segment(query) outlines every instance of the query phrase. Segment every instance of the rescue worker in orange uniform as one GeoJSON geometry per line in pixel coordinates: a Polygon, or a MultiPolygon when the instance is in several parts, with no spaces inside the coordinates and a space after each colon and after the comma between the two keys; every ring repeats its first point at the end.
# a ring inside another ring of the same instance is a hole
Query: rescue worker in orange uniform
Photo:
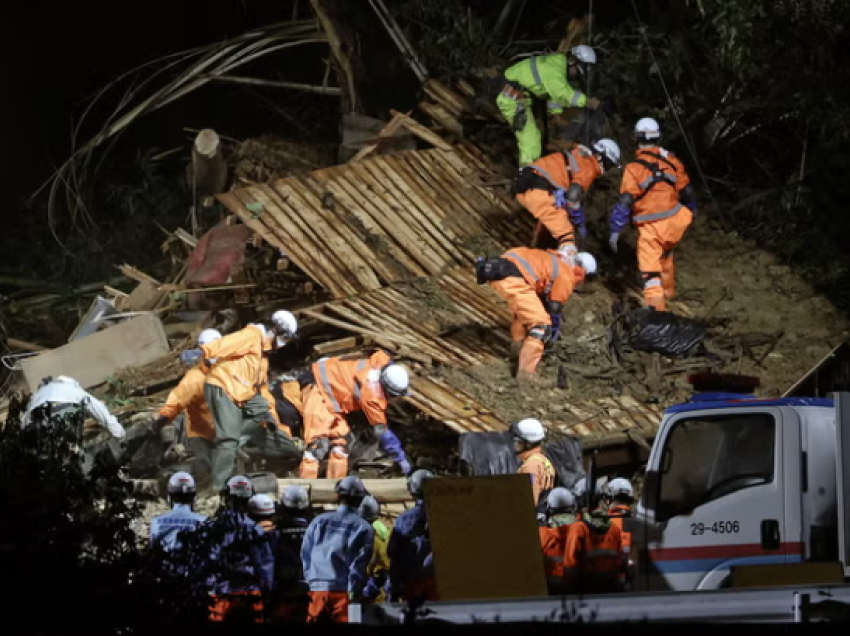
{"type": "Polygon", "coordinates": [[[369,422],[381,448],[399,465],[404,474],[410,473],[410,466],[399,439],[388,427],[386,412],[389,400],[406,395],[409,388],[409,375],[405,367],[394,363],[385,351],[379,350],[367,358],[348,360],[337,358],[323,358],[312,365],[311,373],[303,382],[302,395],[305,449],[298,475],[303,479],[314,479],[318,477],[320,462],[328,456],[327,477],[335,479],[346,477],[348,470],[347,436],[351,432],[345,415],[362,410],[369,422]]]}
{"type": "Polygon", "coordinates": [[[538,220],[533,243],[537,246],[543,226],[547,229],[559,246],[576,243],[575,231],[583,243],[587,236],[587,227],[582,203],[583,197],[594,181],[606,171],[619,166],[620,149],[612,139],[603,138],[592,144],[592,150],[581,144],[569,151],[561,151],[546,155],[529,165],[520,168],[513,185],[517,201],[538,220]]]}
{"type": "Polygon", "coordinates": [[[560,337],[560,315],[564,305],[576,287],[588,276],[596,273],[596,262],[593,256],[586,252],[576,253],[574,245],[564,245],[557,251],[517,247],[505,253],[500,258],[479,258],[475,266],[478,284],[488,283],[509,304],[512,315],[511,336],[511,358],[518,361],[516,377],[523,380],[533,380],[547,343],[560,337]]]}
{"type": "Polygon", "coordinates": [[[625,167],[620,191],[621,195],[611,212],[609,244],[616,253],[619,236],[631,218],[638,231],[637,251],[639,268],[643,284],[645,304],[659,311],[666,311],[666,300],[675,297],[675,268],[672,252],[677,243],[681,240],[696,215],[696,194],[682,162],[670,152],[657,145],[660,138],[660,127],[654,119],[644,118],[637,122],[634,133],[638,141],[636,159],[625,167]]]}
{"type": "Polygon", "coordinates": [[[551,490],[547,498],[547,516],[546,525],[538,529],[540,538],[549,595],[562,595],[568,593],[564,576],[564,559],[568,535],[570,526],[577,521],[576,512],[576,499],[567,488],[559,487],[551,490]]]}
{"type": "Polygon", "coordinates": [[[620,527],[612,523],[603,507],[597,507],[595,511],[588,514],[583,514],[581,519],[572,525],[569,529],[564,560],[564,570],[567,587],[571,593],[587,594],[616,592],[622,590],[623,554],[623,541],[620,527]]]}
{"type": "Polygon", "coordinates": [[[534,505],[538,506],[541,501],[541,494],[547,496],[554,485],[556,476],[555,468],[542,449],[542,444],[545,437],[545,428],[539,420],[528,418],[512,424],[510,429],[513,439],[514,450],[520,463],[518,473],[531,475],[534,505]]]}
{"type": "Polygon", "coordinates": [[[616,478],[607,484],[605,492],[605,502],[607,506],[609,516],[613,524],[618,525],[623,532],[624,576],[626,586],[630,587],[632,578],[631,555],[631,543],[632,537],[631,532],[627,532],[623,529],[624,519],[633,517],[632,507],[634,500],[633,488],[627,479],[616,478]]]}
{"type": "MultiPolygon", "coordinates": [[[[204,483],[209,480],[212,468],[212,457],[215,441],[215,426],[204,395],[204,386],[215,360],[205,359],[189,369],[179,383],[169,394],[164,405],[160,409],[153,426],[157,430],[170,423],[181,413],[185,411],[189,450],[194,454],[193,469],[199,482],[204,483]]],[[[221,333],[214,329],[205,329],[199,335],[197,342],[199,347],[222,338],[221,333]]]]}
{"type": "Polygon", "coordinates": [[[261,324],[252,324],[223,338],[184,352],[180,356],[185,363],[194,363],[201,359],[217,359],[207,378],[204,389],[204,394],[216,427],[216,444],[213,453],[213,487],[219,490],[233,473],[238,444],[243,432],[259,425],[270,417],[270,408],[274,411],[274,405],[262,394],[267,392],[268,361],[263,353],[271,348],[284,346],[297,332],[297,321],[289,311],[278,311],[273,314],[269,326],[261,324]]]}

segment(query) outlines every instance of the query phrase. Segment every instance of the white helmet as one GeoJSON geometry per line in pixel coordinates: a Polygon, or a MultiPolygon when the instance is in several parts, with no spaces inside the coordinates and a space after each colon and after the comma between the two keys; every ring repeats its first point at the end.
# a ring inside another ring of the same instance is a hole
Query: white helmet
{"type": "Polygon", "coordinates": [[[635,124],[634,135],[639,142],[646,142],[659,139],[660,137],[660,128],[658,123],[655,119],[649,118],[642,118],[635,124]]]}
{"type": "Polygon", "coordinates": [[[540,443],[545,437],[545,429],[543,425],[538,419],[528,418],[519,421],[512,426],[512,434],[516,437],[532,444],[540,443]]]}
{"type": "Polygon", "coordinates": [[[197,345],[202,346],[210,343],[211,342],[222,338],[222,334],[218,330],[214,329],[205,329],[198,335],[197,345]]]}
{"type": "Polygon", "coordinates": [[[597,273],[597,266],[596,259],[589,252],[581,252],[576,255],[575,259],[576,265],[584,269],[587,275],[592,275],[597,273]]]}
{"type": "Polygon", "coordinates": [[[251,482],[247,477],[240,475],[229,478],[226,484],[226,490],[227,494],[233,497],[244,499],[249,499],[253,496],[254,490],[251,482]]]}
{"type": "Polygon", "coordinates": [[[190,473],[181,471],[173,474],[169,479],[167,486],[167,492],[169,495],[182,494],[192,494],[196,493],[196,484],[194,479],[190,473]]]}
{"type": "Polygon", "coordinates": [[[612,497],[623,496],[633,497],[633,488],[629,481],[623,478],[616,478],[607,484],[606,490],[606,494],[612,497]]]}
{"type": "Polygon", "coordinates": [[[582,63],[586,65],[597,63],[597,57],[593,48],[587,45],[578,45],[570,49],[570,54],[582,63]]]}
{"type": "Polygon", "coordinates": [[[608,138],[603,138],[596,141],[592,146],[594,151],[600,154],[610,162],[615,167],[619,166],[619,162],[621,155],[620,149],[617,143],[608,138]]]}
{"type": "Polygon", "coordinates": [[[277,333],[276,341],[278,346],[284,346],[290,340],[296,336],[298,325],[297,320],[291,312],[283,310],[279,310],[272,315],[271,320],[277,333]]]}
{"type": "Polygon", "coordinates": [[[53,379],[54,382],[58,382],[68,384],[77,387],[81,386],[77,380],[68,376],[58,376],[53,379]]]}
{"type": "Polygon", "coordinates": [[[547,505],[549,509],[553,510],[573,508],[576,504],[576,498],[568,489],[561,487],[557,487],[550,492],[547,498],[547,505]]]}
{"type": "Polygon", "coordinates": [[[275,502],[268,494],[258,494],[253,496],[249,500],[248,505],[249,513],[260,516],[269,516],[275,514],[275,502]]]}
{"type": "Polygon", "coordinates": [[[367,495],[360,504],[358,511],[361,517],[365,520],[371,523],[378,519],[380,511],[380,505],[376,498],[371,495],[367,495]]]}
{"type": "Polygon", "coordinates": [[[308,491],[304,486],[294,485],[285,487],[281,500],[284,507],[298,509],[302,510],[307,508],[310,503],[310,499],[308,491]]]}
{"type": "Polygon", "coordinates": [[[380,377],[380,382],[384,389],[390,397],[406,396],[409,391],[409,374],[404,366],[395,364],[390,364],[382,370],[380,377]]]}

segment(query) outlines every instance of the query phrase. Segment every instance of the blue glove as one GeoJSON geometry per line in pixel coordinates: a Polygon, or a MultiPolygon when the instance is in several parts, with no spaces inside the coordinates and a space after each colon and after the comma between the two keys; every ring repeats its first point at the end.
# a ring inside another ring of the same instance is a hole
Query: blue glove
{"type": "Polygon", "coordinates": [[[618,202],[613,208],[611,212],[609,222],[611,233],[612,235],[617,234],[618,236],[627,225],[628,225],[631,215],[630,209],[618,202]]]}
{"type": "Polygon", "coordinates": [[[372,600],[376,598],[380,593],[381,589],[374,578],[370,578],[364,588],[362,594],[363,600],[372,600]]]}
{"type": "Polygon", "coordinates": [[[578,234],[582,241],[586,240],[587,234],[586,222],[583,207],[577,203],[575,208],[569,208],[569,217],[572,224],[577,230],[578,234]]]}
{"type": "Polygon", "coordinates": [[[690,201],[685,203],[685,206],[688,207],[694,217],[695,218],[697,214],[696,203],[696,201],[690,201]]]}
{"type": "Polygon", "coordinates": [[[411,467],[409,462],[405,459],[401,460],[398,464],[401,470],[404,475],[409,475],[411,471],[411,467]]]}
{"type": "Polygon", "coordinates": [[[552,330],[551,341],[556,341],[560,338],[561,318],[560,314],[551,314],[550,317],[552,325],[552,330]]]}
{"type": "Polygon", "coordinates": [[[410,467],[400,441],[392,430],[387,429],[380,435],[378,440],[381,450],[388,454],[395,462],[399,464],[405,474],[410,471],[410,467]],[[407,472],[404,471],[407,467],[407,472]]]}
{"type": "Polygon", "coordinates": [[[566,191],[562,189],[557,189],[552,193],[555,207],[561,209],[565,209],[567,205],[566,191]]]}
{"type": "Polygon", "coordinates": [[[194,349],[190,349],[185,351],[180,354],[180,360],[184,363],[188,365],[192,365],[200,361],[203,357],[203,352],[199,347],[194,349]]]}
{"type": "Polygon", "coordinates": [[[612,251],[616,253],[618,251],[618,247],[619,233],[614,232],[610,234],[609,239],[609,245],[612,251]]]}

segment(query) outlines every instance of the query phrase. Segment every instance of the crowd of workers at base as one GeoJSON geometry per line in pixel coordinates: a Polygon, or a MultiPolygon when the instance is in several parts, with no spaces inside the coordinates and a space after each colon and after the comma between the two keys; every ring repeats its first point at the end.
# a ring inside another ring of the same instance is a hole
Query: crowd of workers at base
{"type": "MultiPolygon", "coordinates": [[[[587,275],[596,274],[596,260],[587,252],[578,252],[578,246],[585,247],[588,231],[582,200],[596,179],[620,166],[621,149],[613,139],[602,138],[543,156],[541,134],[531,108],[535,101],[545,101],[547,114],[559,114],[567,107],[598,109],[601,103],[572,87],[571,82],[585,78],[597,60],[595,51],[587,45],[578,45],[566,52],[531,56],[505,70],[502,87],[496,99],[497,107],[516,135],[519,167],[512,187],[517,200],[538,222],[531,244],[540,245],[545,228],[558,245],[557,249],[514,248],[498,258],[479,259],[476,267],[478,283],[491,285],[509,304],[512,315],[511,336],[516,378],[533,382],[545,345],[559,339],[561,310],[575,288],[583,283],[587,275]]],[[[676,292],[673,251],[696,216],[696,192],[680,159],[659,145],[661,131],[657,120],[642,117],[636,124],[633,131],[637,146],[635,158],[624,167],[619,196],[609,215],[608,246],[617,253],[620,236],[630,221],[638,228],[637,258],[645,305],[664,312],[676,292]]]]}
{"type": "MultiPolygon", "coordinates": [[[[287,486],[278,503],[268,494],[256,494],[248,477],[232,476],[222,491],[221,508],[209,519],[193,511],[196,489],[194,478],[186,472],[175,473],[167,483],[172,510],[151,520],[150,538],[170,555],[177,555],[190,543],[185,532],[193,532],[204,524],[224,528],[217,543],[207,546],[212,560],[231,564],[204,582],[210,597],[210,621],[219,622],[247,612],[255,622],[296,621],[347,622],[349,602],[372,603],[439,600],[422,485],[435,474],[417,469],[407,481],[416,506],[399,515],[391,531],[380,519],[380,505],[356,476],[347,476],[336,484],[337,509],[315,516],[306,487],[287,486]],[[235,538],[240,532],[250,540],[240,543],[235,538]]],[[[542,556],[550,594],[619,592],[627,588],[628,534],[622,531],[622,519],[631,515],[632,487],[625,479],[613,479],[595,500],[599,507],[592,511],[580,509],[577,502],[585,496],[584,479],[571,490],[558,486],[543,494],[544,506],[538,520],[542,556]]]]}

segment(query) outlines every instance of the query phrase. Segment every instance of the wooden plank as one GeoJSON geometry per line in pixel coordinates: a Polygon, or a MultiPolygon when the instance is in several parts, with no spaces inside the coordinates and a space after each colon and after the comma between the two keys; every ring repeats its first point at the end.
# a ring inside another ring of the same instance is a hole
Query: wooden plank
{"type": "Polygon", "coordinates": [[[13,350],[19,350],[31,352],[40,352],[48,350],[47,347],[26,341],[13,338],[6,338],[6,345],[13,350]]]}
{"type": "MultiPolygon", "coordinates": [[[[299,180],[293,179],[277,183],[275,190],[286,200],[286,204],[299,213],[309,226],[316,230],[319,245],[324,247],[320,253],[334,256],[341,264],[340,272],[351,282],[356,291],[379,289],[381,285],[374,271],[358,252],[356,246],[347,242],[340,233],[340,223],[334,219],[328,220],[320,211],[322,204],[299,180]]],[[[352,234],[355,242],[362,247],[362,242],[352,234]]]]}
{"type": "Polygon", "coordinates": [[[435,102],[444,108],[455,117],[460,117],[463,113],[464,107],[451,97],[441,90],[439,86],[435,84],[436,80],[430,80],[423,85],[424,92],[435,102]]]}
{"type": "Polygon", "coordinates": [[[299,313],[309,316],[327,324],[338,327],[345,330],[370,336],[376,339],[389,340],[394,342],[398,342],[410,345],[415,344],[405,337],[392,334],[381,333],[338,320],[309,310],[301,310],[299,313]]]}
{"type": "MultiPolygon", "coordinates": [[[[400,113],[394,114],[390,122],[378,133],[378,137],[382,139],[393,136],[402,126],[403,121],[403,117],[410,114],[413,111],[408,111],[407,115],[400,113]]],[[[378,146],[380,142],[366,145],[348,162],[350,163],[362,160],[374,151],[378,146]]]]}
{"type": "Polygon", "coordinates": [[[407,115],[391,109],[392,116],[401,115],[402,119],[402,125],[415,135],[436,147],[445,150],[450,150],[452,146],[436,134],[428,129],[418,122],[407,115]]]}
{"type": "Polygon", "coordinates": [[[157,280],[138,269],[132,266],[125,264],[116,266],[124,276],[139,283],[148,282],[157,285],[161,284],[157,280]]]}
{"type": "Polygon", "coordinates": [[[149,311],[155,308],[158,304],[169,291],[165,289],[161,289],[159,284],[155,284],[149,281],[141,281],[125,301],[124,306],[131,311],[149,311]]]}
{"type": "Polygon", "coordinates": [[[413,256],[419,255],[419,261],[430,275],[436,272],[445,264],[445,260],[437,254],[430,244],[419,237],[406,222],[405,211],[399,207],[393,207],[390,203],[389,189],[380,179],[376,179],[365,167],[366,161],[351,166],[357,175],[361,188],[372,193],[372,200],[376,207],[391,220],[399,230],[395,238],[406,251],[413,256]]]}
{"type": "Polygon", "coordinates": [[[67,375],[76,379],[83,387],[88,388],[101,383],[120,368],[146,365],[169,353],[170,349],[161,321],[155,314],[146,313],[58,348],[21,361],[20,365],[30,389],[34,391],[45,376],[67,375]]]}
{"type": "Polygon", "coordinates": [[[351,336],[343,338],[318,344],[313,346],[313,351],[321,356],[326,356],[345,350],[366,346],[370,341],[369,337],[359,336],[351,336]]]}
{"type": "MultiPolygon", "coordinates": [[[[405,266],[413,275],[420,276],[427,275],[429,270],[423,266],[421,253],[412,255],[405,249],[405,245],[399,238],[403,232],[396,224],[397,219],[394,214],[387,214],[380,210],[375,203],[374,193],[369,197],[369,187],[361,182],[355,183],[345,178],[340,178],[333,184],[353,199],[358,205],[352,208],[357,210],[356,214],[366,227],[377,234],[386,238],[386,243],[393,256],[405,266]]],[[[357,181],[357,175],[352,175],[353,179],[357,181]]]]}
{"type": "Polygon", "coordinates": [[[423,101],[418,103],[418,108],[428,115],[432,120],[452,134],[462,139],[464,135],[463,131],[463,127],[453,114],[441,105],[423,101]]]}
{"type": "MultiPolygon", "coordinates": [[[[405,502],[413,500],[407,486],[407,480],[402,478],[394,479],[364,479],[363,483],[367,491],[381,503],[394,503],[405,502]]],[[[337,496],[335,490],[338,479],[315,479],[309,480],[293,478],[287,479],[278,479],[278,488],[281,493],[287,486],[296,485],[309,486],[312,503],[337,503],[337,496]]]]}

